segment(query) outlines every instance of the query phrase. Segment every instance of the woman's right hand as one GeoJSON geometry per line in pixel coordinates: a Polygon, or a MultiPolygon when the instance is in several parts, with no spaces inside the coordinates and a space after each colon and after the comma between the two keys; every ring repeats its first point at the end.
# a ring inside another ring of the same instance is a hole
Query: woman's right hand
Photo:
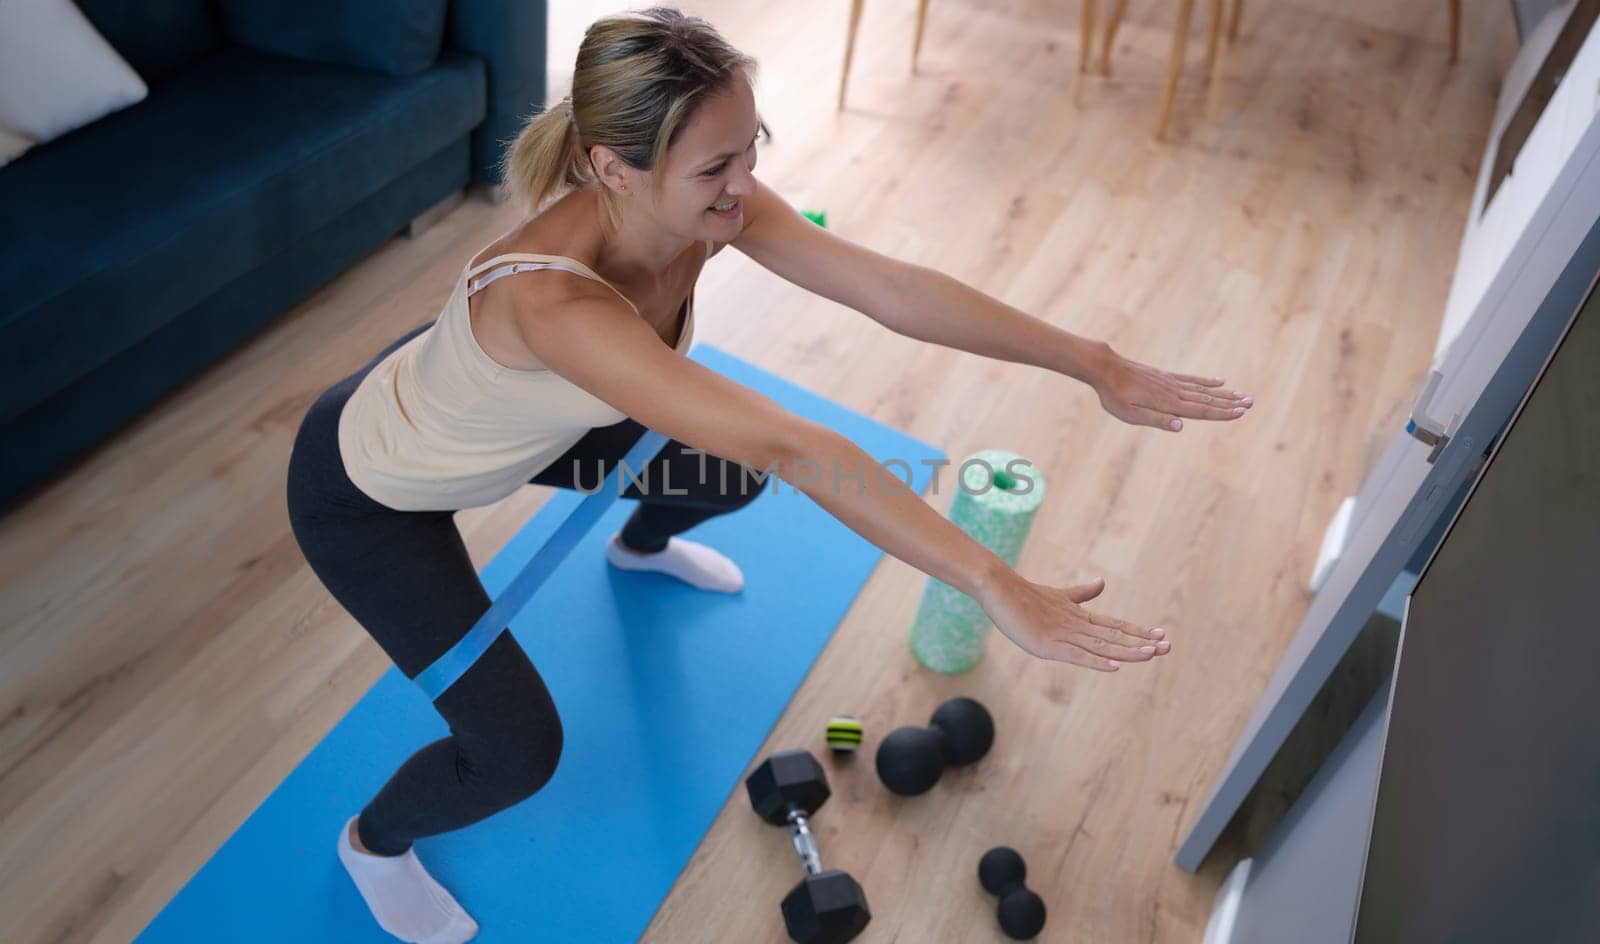
{"type": "Polygon", "coordinates": [[[979,601],[997,628],[1020,647],[1036,657],[1065,662],[1102,671],[1116,671],[1121,663],[1148,661],[1171,651],[1163,629],[1149,629],[1109,616],[1089,612],[1080,605],[1095,598],[1105,589],[1104,579],[1062,589],[1032,582],[1013,572],[979,601]]]}

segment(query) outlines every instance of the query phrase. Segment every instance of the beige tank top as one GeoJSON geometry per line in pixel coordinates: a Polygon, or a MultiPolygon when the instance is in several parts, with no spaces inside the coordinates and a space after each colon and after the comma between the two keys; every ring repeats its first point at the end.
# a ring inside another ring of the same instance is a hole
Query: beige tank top
{"type": "MultiPolygon", "coordinates": [[[[383,359],[359,383],[342,409],[337,436],[345,470],[353,483],[373,500],[400,511],[455,510],[495,503],[529,482],[593,428],[619,423],[627,416],[549,369],[514,369],[493,361],[472,335],[467,298],[497,278],[521,272],[555,268],[606,284],[637,313],[638,309],[616,287],[576,260],[564,256],[516,253],[500,255],[463,271],[436,322],[383,359]]],[[[693,291],[689,292],[677,352],[687,353],[694,331],[693,291]]]]}

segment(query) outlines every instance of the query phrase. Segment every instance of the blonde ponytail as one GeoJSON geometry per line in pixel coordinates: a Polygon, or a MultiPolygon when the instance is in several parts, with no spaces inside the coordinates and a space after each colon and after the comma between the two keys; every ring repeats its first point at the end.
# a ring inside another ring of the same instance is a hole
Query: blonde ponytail
{"type": "Polygon", "coordinates": [[[531,213],[536,214],[549,204],[587,181],[590,177],[584,172],[589,163],[582,152],[572,115],[570,97],[528,120],[506,153],[502,165],[502,188],[510,195],[521,200],[531,213]]]}
{"type": "Polygon", "coordinates": [[[502,163],[503,189],[535,215],[564,195],[596,180],[588,151],[596,145],[609,147],[632,167],[648,172],[657,166],[698,105],[736,76],[753,79],[756,61],[733,47],[705,21],[669,8],[658,7],[604,17],[588,27],[578,53],[571,96],[529,119],[508,150],[502,163]]]}

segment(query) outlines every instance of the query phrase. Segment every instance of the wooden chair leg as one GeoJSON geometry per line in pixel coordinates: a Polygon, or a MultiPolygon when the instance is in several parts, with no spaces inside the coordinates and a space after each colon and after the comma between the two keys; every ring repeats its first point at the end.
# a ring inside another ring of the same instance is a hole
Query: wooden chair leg
{"type": "Polygon", "coordinates": [[[1450,33],[1449,39],[1450,47],[1449,62],[1454,63],[1458,60],[1459,52],[1459,42],[1461,11],[1461,5],[1460,0],[1448,0],[1449,27],[1450,33]]]}
{"type": "Polygon", "coordinates": [[[1102,40],[1100,70],[1102,74],[1110,76],[1111,71],[1111,54],[1114,47],[1115,39],[1126,10],[1127,0],[1116,0],[1110,14],[1110,18],[1102,40]]]}
{"type": "Polygon", "coordinates": [[[837,109],[842,110],[844,106],[847,84],[853,56],[853,52],[860,18],[863,10],[864,0],[851,0],[851,9],[849,19],[847,40],[839,91],[837,109]]]}
{"type": "Polygon", "coordinates": [[[915,73],[921,44],[923,38],[928,0],[918,0],[917,15],[914,36],[911,70],[915,73]]]}
{"type": "Polygon", "coordinates": [[[1229,43],[1237,41],[1240,25],[1242,12],[1242,8],[1244,0],[1233,0],[1229,21],[1228,32],[1228,39],[1229,43]]]}
{"type": "Polygon", "coordinates": [[[1214,121],[1219,111],[1221,94],[1221,77],[1225,74],[1229,56],[1233,48],[1232,39],[1222,42],[1214,64],[1211,69],[1207,78],[1206,117],[1207,122],[1214,121]]]}
{"type": "Polygon", "coordinates": [[[1161,140],[1167,127],[1175,97],[1176,91],[1183,68],[1186,47],[1192,15],[1193,0],[1179,0],[1178,16],[1174,31],[1172,52],[1170,57],[1169,72],[1155,131],[1156,140],[1161,140]]]}
{"type": "Polygon", "coordinates": [[[1210,0],[1206,55],[1204,65],[1204,69],[1208,77],[1213,75],[1217,61],[1217,51],[1222,32],[1222,23],[1224,12],[1223,0],[1210,0]]]}
{"type": "Polygon", "coordinates": [[[1078,70],[1081,75],[1089,72],[1092,53],[1092,48],[1096,15],[1096,0],[1081,0],[1079,64],[1078,70]]]}

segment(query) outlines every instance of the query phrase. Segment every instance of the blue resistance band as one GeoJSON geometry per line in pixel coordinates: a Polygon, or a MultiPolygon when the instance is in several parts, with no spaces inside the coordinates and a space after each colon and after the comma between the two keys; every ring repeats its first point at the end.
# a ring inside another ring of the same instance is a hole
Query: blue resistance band
{"type": "Polygon", "coordinates": [[[622,489],[612,483],[619,482],[625,465],[636,480],[642,475],[646,464],[667,443],[667,437],[647,428],[643,435],[604,479],[599,489],[585,497],[534,555],[478,621],[459,641],[413,679],[430,700],[436,700],[469,670],[558,566],[617,498],[622,489]]]}

